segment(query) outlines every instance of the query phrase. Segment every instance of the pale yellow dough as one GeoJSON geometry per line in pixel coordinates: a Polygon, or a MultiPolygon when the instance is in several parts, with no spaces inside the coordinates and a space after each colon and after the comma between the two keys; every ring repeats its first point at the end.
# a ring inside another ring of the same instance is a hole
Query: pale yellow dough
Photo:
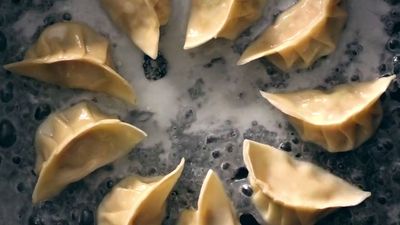
{"type": "Polygon", "coordinates": [[[261,92],[262,96],[268,100],[273,105],[288,116],[290,121],[303,140],[315,143],[321,146],[330,152],[340,152],[349,151],[358,147],[367,140],[374,134],[380,123],[382,118],[382,111],[379,98],[386,90],[395,76],[389,76],[367,82],[346,84],[338,86],[329,91],[313,90],[305,90],[286,93],[271,93],[261,92]]]}
{"type": "Polygon", "coordinates": [[[83,23],[69,22],[61,22],[50,26],[43,31],[37,41],[26,53],[23,61],[5,65],[4,68],[10,71],[39,80],[64,87],[82,89],[99,92],[103,92],[121,99],[131,104],[135,104],[136,98],[133,90],[127,81],[114,71],[112,62],[110,45],[108,40],[83,23]]]}
{"type": "Polygon", "coordinates": [[[342,31],[347,18],[347,14],[340,5],[341,0],[300,0],[299,2],[280,15],[272,26],[267,28],[265,32],[245,50],[237,64],[242,65],[259,58],[266,57],[272,63],[282,70],[287,71],[294,69],[301,69],[310,67],[317,59],[330,54],[335,50],[337,42],[342,31]]]}
{"type": "Polygon", "coordinates": [[[36,167],[36,172],[39,176],[32,198],[34,203],[50,199],[63,190],[68,184],[78,181],[100,167],[112,162],[131,151],[133,147],[143,139],[146,135],[143,131],[133,126],[101,112],[93,105],[86,102],[82,102],[67,109],[51,114],[40,126],[37,131],[35,139],[35,146],[37,154],[36,167]]]}
{"type": "Polygon", "coordinates": [[[230,200],[224,191],[224,187],[222,183],[216,173],[211,170],[209,170],[204,181],[201,189],[199,198],[198,203],[198,210],[191,209],[183,211],[178,223],[178,225],[222,225],[220,224],[229,225],[239,225],[234,208],[230,200]]]}
{"type": "Polygon", "coordinates": [[[112,190],[103,200],[98,208],[97,221],[97,225],[161,225],[166,213],[166,201],[172,189],[180,177],[184,167],[184,158],[175,170],[165,176],[151,177],[132,176],[124,179],[115,186],[112,190]]]}
{"type": "Polygon", "coordinates": [[[128,34],[133,43],[141,49],[146,54],[155,60],[158,54],[158,50],[160,31],[160,26],[167,24],[170,16],[171,10],[170,0],[101,0],[103,7],[107,12],[115,23],[119,26],[121,30],[128,34]]]}
{"type": "Polygon", "coordinates": [[[249,171],[249,180],[254,192],[252,198],[253,202],[263,218],[270,225],[313,225],[322,217],[330,213],[340,207],[348,207],[358,205],[371,195],[369,192],[365,192],[342,179],[333,175],[326,171],[310,163],[296,160],[287,153],[281,150],[276,149],[271,146],[248,140],[245,140],[243,144],[243,154],[245,164],[249,171]]]}
{"type": "Polygon", "coordinates": [[[253,23],[260,18],[262,14],[262,10],[266,4],[266,0],[192,0],[192,7],[186,35],[186,39],[184,49],[188,49],[193,48],[205,43],[214,38],[220,37],[230,39],[236,39],[238,35],[246,29],[253,23]]]}

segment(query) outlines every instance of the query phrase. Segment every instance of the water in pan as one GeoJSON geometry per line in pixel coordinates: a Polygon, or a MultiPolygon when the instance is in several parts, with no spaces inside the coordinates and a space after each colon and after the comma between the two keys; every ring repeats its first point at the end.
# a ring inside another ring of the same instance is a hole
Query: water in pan
{"type": "Polygon", "coordinates": [[[57,21],[66,20],[84,21],[109,38],[113,42],[114,56],[119,72],[137,89],[139,104],[135,109],[126,108],[122,103],[103,95],[60,88],[10,74],[1,69],[0,110],[0,223],[14,225],[19,224],[78,224],[85,225],[94,224],[94,214],[101,199],[120,178],[135,173],[146,175],[165,174],[175,167],[181,157],[186,157],[187,163],[183,176],[169,199],[168,216],[164,224],[175,224],[179,210],[195,205],[201,183],[208,169],[213,168],[221,177],[237,208],[242,224],[255,224],[254,216],[261,224],[261,220],[248,198],[252,191],[246,183],[247,170],[242,166],[241,143],[244,137],[278,146],[299,158],[313,162],[370,192],[374,195],[358,207],[340,210],[318,223],[323,225],[366,224],[395,225],[400,223],[400,173],[399,138],[400,96],[397,81],[383,98],[385,113],[384,121],[376,135],[359,149],[349,153],[333,155],[326,153],[314,145],[301,142],[282,115],[260,98],[258,89],[273,90],[290,90],[320,86],[327,87],[340,83],[371,79],[391,71],[400,72],[400,59],[392,56],[400,52],[400,43],[398,39],[400,24],[398,1],[368,0],[361,1],[351,0],[346,2],[350,17],[342,39],[336,52],[326,59],[319,61],[313,70],[284,74],[277,72],[263,60],[239,67],[235,65],[243,48],[282,10],[289,6],[293,1],[270,0],[262,20],[246,32],[234,43],[223,40],[213,41],[201,47],[188,51],[182,50],[189,7],[188,1],[173,0],[174,12],[168,25],[162,29],[160,50],[164,58],[154,62],[145,57],[127,38],[114,27],[96,1],[64,0],[2,0],[0,4],[0,60],[2,64],[21,59],[23,53],[44,27],[57,21]],[[35,153],[32,146],[34,133],[38,125],[51,111],[71,105],[82,99],[93,101],[107,112],[119,115],[123,120],[133,123],[147,132],[150,136],[128,156],[95,172],[83,180],[71,185],[57,197],[35,206],[31,205],[31,193],[37,178],[33,171],[35,153]]]}

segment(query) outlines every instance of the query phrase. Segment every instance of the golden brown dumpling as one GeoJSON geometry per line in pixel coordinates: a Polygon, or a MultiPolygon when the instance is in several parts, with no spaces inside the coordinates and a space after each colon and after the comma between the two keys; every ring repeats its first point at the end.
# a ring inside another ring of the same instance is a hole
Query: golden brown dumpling
{"type": "Polygon", "coordinates": [[[97,223],[99,225],[161,225],[166,213],[166,201],[172,189],[181,175],[184,167],[184,158],[176,169],[166,176],[150,177],[151,178],[136,176],[128,177],[117,184],[112,190],[103,200],[98,208],[97,223]]]}
{"type": "Polygon", "coordinates": [[[5,65],[4,68],[13,72],[42,81],[70,88],[76,88],[99,92],[103,92],[121,99],[131,104],[135,103],[136,98],[134,92],[129,83],[113,70],[109,41],[105,38],[97,33],[91,28],[85,24],[73,22],[62,22],[50,26],[43,31],[38,40],[26,53],[23,61],[5,65]]]}
{"type": "Polygon", "coordinates": [[[146,54],[156,60],[158,53],[158,49],[160,32],[159,30],[160,26],[167,24],[171,10],[170,0],[101,0],[103,7],[108,13],[113,21],[126,33],[130,36],[131,40],[146,54]]]}
{"type": "Polygon", "coordinates": [[[389,77],[383,77],[369,82],[355,83],[340,85],[329,91],[311,90],[305,90],[286,93],[271,93],[261,92],[262,96],[281,111],[289,116],[289,120],[297,131],[302,139],[319,145],[331,152],[339,152],[348,151],[358,147],[372,136],[381,122],[382,116],[382,111],[379,98],[385,91],[395,77],[394,75],[389,77]]]}
{"type": "Polygon", "coordinates": [[[82,102],[65,110],[51,114],[40,126],[37,131],[35,141],[35,146],[37,154],[36,167],[36,172],[39,176],[38,180],[33,193],[33,202],[35,203],[52,198],[65,188],[68,184],[78,181],[100,167],[112,162],[131,151],[133,147],[143,139],[146,135],[143,131],[133,126],[101,112],[94,106],[86,102],[82,102]]]}
{"type": "Polygon", "coordinates": [[[255,41],[247,48],[237,64],[241,65],[262,57],[267,57],[268,60],[282,70],[287,71],[293,69],[306,68],[312,65],[315,61],[323,56],[328,55],[334,51],[347,17],[347,15],[340,5],[341,0],[299,0],[299,2],[279,16],[274,24],[270,27],[255,41]]]}
{"type": "Polygon", "coordinates": [[[193,209],[184,211],[181,216],[178,223],[180,225],[222,225],[220,224],[229,225],[239,225],[236,215],[235,211],[231,202],[224,190],[224,187],[217,175],[211,170],[209,170],[201,188],[200,194],[198,202],[198,209],[197,211],[193,209]]]}
{"type": "Polygon", "coordinates": [[[296,160],[287,153],[267,145],[262,144],[249,140],[245,140],[243,144],[243,152],[245,164],[249,171],[249,180],[252,186],[254,192],[252,198],[253,202],[263,218],[270,225],[313,225],[322,217],[341,207],[346,207],[358,205],[371,195],[369,192],[365,192],[341,179],[318,167],[310,163],[296,160]]]}
{"type": "Polygon", "coordinates": [[[262,10],[267,0],[192,0],[192,5],[191,14],[188,25],[184,49],[188,49],[196,47],[214,38],[220,37],[230,39],[232,40],[238,38],[236,37],[258,19],[259,19],[262,14],[262,10]]]}

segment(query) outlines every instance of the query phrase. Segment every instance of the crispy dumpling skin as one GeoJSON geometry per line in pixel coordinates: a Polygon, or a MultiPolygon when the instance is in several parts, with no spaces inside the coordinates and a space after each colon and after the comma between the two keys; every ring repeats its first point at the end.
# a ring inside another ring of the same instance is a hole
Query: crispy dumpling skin
{"type": "Polygon", "coordinates": [[[171,11],[171,5],[170,0],[101,0],[103,7],[107,12],[111,18],[124,32],[128,34],[133,43],[139,47],[143,52],[155,60],[158,54],[158,50],[160,31],[159,32],[160,27],[168,23],[171,11]]]}
{"type": "Polygon", "coordinates": [[[249,171],[249,180],[254,192],[252,198],[253,202],[263,218],[270,225],[313,225],[322,217],[341,207],[348,207],[358,205],[371,195],[369,192],[365,192],[342,179],[333,175],[326,171],[310,163],[297,160],[291,157],[288,153],[274,148],[274,147],[249,140],[244,140],[243,147],[244,162],[249,171]]]}
{"type": "Polygon", "coordinates": [[[395,76],[389,76],[380,78],[369,82],[355,83],[340,85],[329,91],[311,90],[305,90],[286,93],[271,93],[261,92],[262,96],[268,100],[273,105],[288,116],[291,123],[304,141],[309,141],[321,146],[330,152],[340,152],[349,151],[358,147],[371,137],[375,132],[379,125],[382,119],[382,110],[379,98],[386,90],[395,76]]]}
{"type": "Polygon", "coordinates": [[[340,5],[341,0],[300,0],[298,3],[280,15],[272,26],[270,27],[246,49],[237,64],[242,65],[259,58],[266,57],[272,63],[283,71],[288,71],[294,69],[301,69],[310,67],[317,59],[330,54],[336,49],[336,44],[339,39],[347,18],[347,14],[340,5]]]}
{"type": "Polygon", "coordinates": [[[237,38],[239,34],[249,27],[249,26],[260,18],[262,14],[262,10],[266,4],[266,0],[192,0],[192,7],[186,35],[186,39],[184,49],[188,49],[196,47],[214,38],[220,37],[232,40],[237,38]]]}
{"type": "Polygon", "coordinates": [[[103,200],[98,208],[97,221],[97,225],[129,225],[133,224],[138,225],[161,225],[166,213],[166,201],[172,189],[180,177],[184,167],[184,160],[183,158],[177,168],[166,176],[148,177],[133,176],[124,179],[115,186],[112,190],[103,200]]]}
{"type": "Polygon", "coordinates": [[[211,170],[209,170],[203,182],[198,202],[198,210],[191,209],[183,211],[179,220],[178,225],[222,225],[220,224],[229,225],[239,225],[234,208],[230,200],[224,191],[224,187],[217,174],[211,170]]]}
{"type": "Polygon", "coordinates": [[[33,202],[35,203],[49,199],[53,197],[63,190],[68,184],[78,181],[100,167],[110,163],[128,153],[138,143],[147,135],[144,132],[133,126],[101,112],[93,105],[86,102],[82,102],[64,110],[51,114],[40,126],[37,131],[35,139],[35,146],[37,154],[36,165],[36,172],[39,177],[33,193],[33,202]]]}
{"type": "Polygon", "coordinates": [[[26,53],[23,61],[10,64],[4,66],[5,69],[35,79],[64,87],[82,89],[99,92],[103,92],[121,99],[131,104],[135,104],[136,98],[133,90],[127,81],[114,71],[112,62],[110,45],[108,40],[83,23],[71,22],[61,22],[47,27],[41,34],[37,41],[26,53]]]}

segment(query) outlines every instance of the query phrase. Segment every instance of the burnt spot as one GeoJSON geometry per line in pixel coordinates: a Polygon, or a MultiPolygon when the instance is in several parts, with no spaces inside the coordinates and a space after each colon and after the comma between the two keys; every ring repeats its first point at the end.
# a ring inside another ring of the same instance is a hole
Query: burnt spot
{"type": "Polygon", "coordinates": [[[146,79],[155,81],[161,79],[167,75],[168,69],[168,63],[166,59],[160,51],[156,59],[154,60],[150,57],[145,54],[143,59],[143,63],[142,65],[144,72],[145,77],[146,79]]]}

